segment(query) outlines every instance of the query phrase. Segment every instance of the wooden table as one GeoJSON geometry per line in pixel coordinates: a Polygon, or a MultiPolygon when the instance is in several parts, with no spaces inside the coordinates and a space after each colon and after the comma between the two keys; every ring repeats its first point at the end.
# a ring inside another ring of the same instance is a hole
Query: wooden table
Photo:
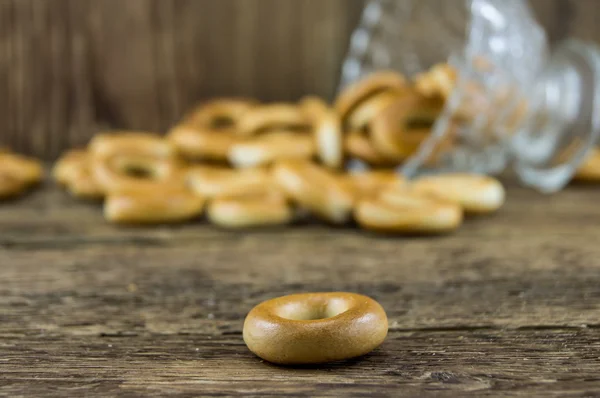
{"type": "Polygon", "coordinates": [[[206,225],[144,229],[114,227],[103,222],[99,206],[77,202],[49,186],[24,199],[0,206],[0,396],[78,396],[91,395],[160,396],[172,393],[183,396],[216,395],[293,396],[417,396],[429,391],[446,396],[477,395],[585,395],[600,392],[600,189],[576,187],[550,198],[520,189],[511,189],[507,206],[496,216],[469,221],[459,233],[443,238],[383,238],[353,230],[307,225],[286,229],[244,233],[222,231],[206,225]],[[288,368],[266,364],[248,351],[241,337],[243,318],[254,305],[268,298],[296,292],[342,290],[368,294],[381,302],[390,317],[390,333],[383,346],[364,358],[320,367],[288,368]]]}

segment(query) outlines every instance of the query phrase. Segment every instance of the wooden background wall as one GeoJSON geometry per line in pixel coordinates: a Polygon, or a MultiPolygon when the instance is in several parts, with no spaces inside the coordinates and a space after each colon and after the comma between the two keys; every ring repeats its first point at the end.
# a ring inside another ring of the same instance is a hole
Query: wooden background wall
{"type": "MultiPolygon", "coordinates": [[[[252,96],[267,100],[292,100],[308,92],[330,97],[338,80],[340,62],[346,50],[348,38],[360,15],[362,0],[0,0],[0,144],[9,145],[17,150],[51,160],[67,147],[85,144],[95,131],[102,128],[130,128],[163,131],[192,104],[201,99],[219,95],[237,95],[252,96]]],[[[569,36],[600,40],[600,8],[597,0],[532,0],[538,15],[554,41],[569,36]]]]}

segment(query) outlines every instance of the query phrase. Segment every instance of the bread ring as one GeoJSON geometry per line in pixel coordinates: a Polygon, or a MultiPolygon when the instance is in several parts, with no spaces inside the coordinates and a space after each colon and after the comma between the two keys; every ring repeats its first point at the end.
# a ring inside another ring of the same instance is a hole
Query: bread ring
{"type": "Polygon", "coordinates": [[[200,195],[209,199],[217,197],[227,197],[251,194],[264,192],[266,186],[269,186],[271,180],[268,172],[263,169],[252,169],[234,170],[220,167],[202,166],[197,166],[189,169],[186,179],[191,189],[200,195]]]}
{"type": "Polygon", "coordinates": [[[430,134],[431,129],[442,110],[444,104],[436,99],[429,99],[412,92],[406,92],[384,110],[377,115],[371,124],[370,133],[371,139],[376,150],[389,158],[402,160],[413,154],[430,134]]]}
{"type": "Polygon", "coordinates": [[[402,90],[407,87],[407,82],[405,78],[397,73],[392,71],[381,71],[372,74],[356,82],[349,86],[340,94],[335,103],[335,108],[343,121],[347,118],[357,105],[374,95],[383,91],[394,90],[402,90]]]}
{"type": "Polygon", "coordinates": [[[309,161],[290,161],[278,162],[273,168],[273,176],[276,183],[291,200],[314,213],[325,220],[334,224],[343,224],[349,222],[354,199],[352,191],[342,183],[341,179],[329,171],[314,164],[309,161]]]}
{"type": "Polygon", "coordinates": [[[495,212],[504,204],[506,195],[503,185],[497,180],[491,177],[469,174],[453,173],[455,174],[445,174],[437,176],[429,176],[418,179],[412,183],[412,188],[417,192],[429,195],[458,204],[468,213],[475,214],[483,214],[495,212]]]}
{"type": "Polygon", "coordinates": [[[272,104],[270,105],[264,105],[254,108],[243,115],[239,120],[238,131],[239,134],[246,137],[258,134],[258,133],[273,130],[306,130],[309,126],[309,122],[306,118],[300,107],[289,104],[272,104]]]}
{"type": "Polygon", "coordinates": [[[30,187],[40,182],[43,178],[43,168],[41,163],[36,160],[12,153],[7,149],[3,149],[0,153],[0,199],[6,199],[13,198],[22,194],[30,187]]]}
{"type": "Polygon", "coordinates": [[[126,191],[144,190],[149,193],[159,185],[176,184],[181,184],[183,180],[183,176],[181,168],[178,163],[168,159],[163,159],[142,155],[120,154],[105,156],[93,158],[92,169],[94,178],[100,187],[107,193],[126,191]]]}
{"type": "Polygon", "coordinates": [[[378,232],[406,234],[434,234],[445,233],[455,230],[463,223],[463,213],[461,207],[456,204],[425,195],[404,187],[395,187],[384,191],[378,196],[365,198],[359,202],[355,210],[354,215],[357,222],[361,227],[378,232]]]}
{"type": "Polygon", "coordinates": [[[387,315],[379,303],[368,297],[351,293],[308,293],[281,297],[264,302],[253,308],[246,317],[243,329],[243,338],[249,349],[260,358],[273,363],[291,365],[324,363],[349,359],[367,354],[382,344],[387,335],[388,329],[387,315]]]}
{"type": "Polygon", "coordinates": [[[87,151],[83,150],[71,150],[60,157],[54,165],[52,172],[52,176],[57,183],[64,186],[68,185],[73,179],[74,170],[81,167],[81,165],[85,163],[87,165],[89,158],[87,151]]]}
{"type": "Polygon", "coordinates": [[[232,131],[212,131],[196,127],[190,124],[182,124],[174,127],[169,133],[168,136],[169,141],[173,143],[185,158],[195,160],[222,161],[226,161],[229,152],[233,145],[241,141],[239,135],[232,131]]]}
{"type": "Polygon", "coordinates": [[[593,148],[591,152],[586,159],[580,166],[574,176],[574,180],[582,182],[600,182],[600,150],[597,148],[593,148]]]}
{"type": "Polygon", "coordinates": [[[456,70],[448,64],[444,63],[433,66],[430,70],[416,76],[414,80],[416,90],[422,95],[430,98],[433,97],[440,97],[447,100],[456,86],[457,76],[456,70]]]}
{"type": "Polygon", "coordinates": [[[212,131],[219,130],[235,129],[239,119],[256,105],[254,101],[246,99],[238,99],[232,98],[230,99],[220,99],[208,102],[200,106],[185,118],[184,124],[198,128],[212,131]]]}
{"type": "Polygon", "coordinates": [[[214,224],[222,227],[235,229],[244,228],[283,225],[290,223],[294,217],[294,213],[291,207],[287,202],[285,198],[280,192],[270,191],[263,186],[263,192],[229,197],[222,197],[214,199],[209,205],[207,213],[210,221],[214,224]]]}
{"type": "Polygon", "coordinates": [[[176,149],[173,144],[156,134],[139,132],[123,132],[121,133],[105,133],[95,136],[89,145],[89,151],[92,156],[98,156],[102,157],[119,153],[136,154],[141,154],[151,156],[158,158],[174,158],[178,155],[176,149]]]}
{"type": "Polygon", "coordinates": [[[346,122],[346,128],[351,131],[362,131],[367,129],[369,125],[379,113],[380,113],[397,100],[400,94],[397,91],[389,90],[374,95],[356,106],[352,112],[349,115],[346,122]]]}
{"type": "Polygon", "coordinates": [[[359,159],[373,166],[380,166],[393,165],[394,162],[380,154],[373,146],[373,145],[365,133],[357,131],[353,131],[346,135],[344,146],[345,146],[345,150],[349,156],[359,159]]]}
{"type": "Polygon", "coordinates": [[[23,180],[18,178],[12,174],[4,171],[0,169],[0,200],[9,199],[16,197],[24,193],[27,188],[27,184],[23,180]]]}
{"type": "Polygon", "coordinates": [[[90,166],[91,162],[89,154],[83,150],[74,150],[67,153],[57,161],[53,169],[52,174],[55,180],[60,184],[66,187],[73,196],[84,199],[99,199],[104,197],[104,191],[96,181],[91,171],[90,166]]]}
{"type": "Polygon", "coordinates": [[[233,145],[228,156],[230,162],[234,167],[241,168],[250,168],[268,165],[278,160],[291,159],[311,159],[315,154],[315,143],[310,135],[285,131],[264,134],[259,137],[252,139],[233,145]]]}
{"type": "Polygon", "coordinates": [[[106,199],[104,206],[104,216],[110,222],[120,224],[156,224],[177,223],[191,220],[201,215],[205,201],[202,197],[191,192],[184,187],[163,186],[159,185],[151,190],[139,189],[131,189],[109,194],[106,199]]]}
{"type": "Polygon", "coordinates": [[[313,127],[318,154],[321,161],[325,166],[332,168],[340,168],[343,163],[343,136],[342,132],[341,121],[337,113],[328,107],[326,103],[320,99],[315,97],[310,97],[303,100],[301,105],[313,127]]]}
{"type": "Polygon", "coordinates": [[[44,176],[44,171],[40,162],[36,160],[17,154],[8,152],[0,154],[0,171],[10,175],[14,178],[22,181],[26,188],[41,182],[44,176]]]}
{"type": "Polygon", "coordinates": [[[361,198],[375,196],[385,190],[404,182],[404,178],[396,172],[392,170],[373,170],[375,171],[370,171],[355,173],[351,173],[344,176],[344,181],[348,187],[355,192],[356,197],[361,198]]]}

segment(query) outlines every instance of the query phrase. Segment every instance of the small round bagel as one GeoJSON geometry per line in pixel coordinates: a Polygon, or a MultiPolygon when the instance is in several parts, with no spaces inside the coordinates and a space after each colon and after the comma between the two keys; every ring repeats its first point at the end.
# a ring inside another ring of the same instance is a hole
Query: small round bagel
{"type": "Polygon", "coordinates": [[[349,114],[345,125],[347,130],[354,131],[362,131],[367,129],[376,116],[396,101],[401,94],[397,91],[389,90],[374,95],[356,106],[353,111],[349,114]]]}
{"type": "Polygon", "coordinates": [[[185,124],[208,130],[222,130],[235,129],[237,124],[241,117],[254,107],[257,104],[252,100],[240,98],[224,98],[207,102],[201,105],[191,112],[185,119],[185,124]]]}
{"type": "Polygon", "coordinates": [[[217,198],[211,201],[207,209],[208,219],[214,224],[225,228],[234,229],[241,229],[255,227],[260,227],[275,226],[289,224],[294,218],[294,212],[290,205],[282,194],[273,190],[263,187],[264,192],[259,192],[252,194],[217,198]]]}
{"type": "Polygon", "coordinates": [[[392,170],[373,170],[369,171],[354,173],[350,173],[344,176],[344,180],[348,187],[354,191],[357,197],[362,198],[377,195],[383,191],[394,186],[398,186],[404,182],[403,176],[392,170]]]}
{"type": "Polygon", "coordinates": [[[240,118],[237,131],[242,136],[246,137],[255,135],[261,132],[276,130],[305,130],[309,127],[309,123],[300,107],[292,104],[270,104],[256,107],[248,111],[240,118]]]}
{"type": "Polygon", "coordinates": [[[381,166],[392,165],[395,163],[390,159],[385,157],[375,149],[367,134],[359,131],[352,131],[346,135],[344,144],[345,150],[349,157],[359,159],[373,166],[381,166]]]}
{"type": "Polygon", "coordinates": [[[106,193],[110,193],[123,191],[142,190],[149,192],[153,189],[156,189],[157,183],[164,185],[172,183],[177,184],[181,183],[183,175],[180,165],[176,162],[169,159],[163,159],[141,155],[118,154],[93,158],[92,171],[94,178],[98,184],[106,193]]]}
{"type": "Polygon", "coordinates": [[[354,213],[355,219],[360,226],[368,230],[379,232],[399,234],[437,234],[446,233],[456,230],[463,222],[463,212],[461,207],[453,203],[444,201],[412,190],[406,187],[394,187],[384,191],[379,196],[367,197],[359,202],[354,213]]]}
{"type": "Polygon", "coordinates": [[[373,73],[366,77],[352,84],[342,91],[335,103],[335,109],[344,121],[354,109],[358,105],[375,94],[383,91],[394,90],[401,90],[407,87],[407,82],[405,78],[396,72],[390,71],[382,71],[373,73]]]}
{"type": "Polygon", "coordinates": [[[307,209],[328,222],[335,224],[344,224],[349,222],[355,195],[342,181],[339,177],[331,172],[308,161],[283,161],[273,165],[273,178],[278,187],[294,202],[307,209]]]}
{"type": "Polygon", "coordinates": [[[440,97],[447,100],[456,86],[457,76],[456,70],[448,64],[444,63],[435,65],[429,70],[416,76],[414,80],[414,84],[417,91],[422,95],[429,97],[440,97]]]}
{"type": "Polygon", "coordinates": [[[600,149],[594,148],[587,157],[577,170],[574,176],[574,181],[585,182],[600,182],[600,149]]]}
{"type": "Polygon", "coordinates": [[[109,194],[106,199],[104,206],[104,217],[110,222],[120,224],[158,224],[177,223],[191,220],[201,215],[205,202],[203,198],[191,192],[184,187],[158,186],[151,190],[132,189],[109,194]]]}
{"type": "Polygon", "coordinates": [[[141,132],[126,131],[126,132],[103,133],[95,136],[90,143],[88,149],[91,155],[102,157],[117,154],[141,154],[158,158],[175,158],[177,155],[177,150],[173,144],[157,134],[141,132]]]}
{"type": "Polygon", "coordinates": [[[27,184],[23,180],[16,177],[13,174],[4,172],[0,169],[0,200],[9,199],[14,198],[24,193],[27,188],[27,184]]]}
{"type": "Polygon", "coordinates": [[[424,140],[430,135],[431,129],[442,110],[443,103],[436,99],[429,99],[412,92],[406,92],[376,116],[370,126],[370,136],[376,150],[389,158],[403,160],[415,153],[424,140]]]}
{"type": "Polygon", "coordinates": [[[191,189],[195,192],[208,199],[219,197],[232,197],[256,193],[262,193],[271,182],[270,176],[267,170],[260,168],[238,169],[230,169],[222,167],[206,166],[193,166],[187,172],[186,179],[191,189]]]}
{"type": "Polygon", "coordinates": [[[89,159],[88,151],[76,149],[65,153],[57,160],[52,169],[52,176],[58,184],[66,186],[73,180],[73,176],[76,172],[77,169],[81,168],[84,164],[87,166],[89,159]]]}
{"type": "Polygon", "coordinates": [[[243,331],[243,337],[246,344],[251,351],[261,358],[272,363],[286,365],[317,364],[349,359],[367,354],[382,344],[387,335],[388,329],[387,315],[381,305],[369,297],[351,293],[311,293],[291,295],[274,299],[262,303],[252,309],[245,319],[243,331]]]}
{"type": "Polygon", "coordinates": [[[412,188],[416,192],[422,193],[455,203],[459,205],[469,214],[483,214],[492,213],[501,208],[505,201],[506,193],[502,184],[497,180],[491,177],[473,174],[457,173],[449,173],[440,175],[423,177],[416,180],[412,183],[412,188]]]}
{"type": "Polygon", "coordinates": [[[214,131],[196,127],[190,124],[180,124],[172,129],[168,135],[168,140],[176,146],[180,154],[187,159],[196,160],[204,160],[222,162],[227,161],[227,157],[229,152],[233,146],[241,141],[239,135],[232,131],[214,131]]]}
{"type": "Polygon", "coordinates": [[[325,166],[336,169],[341,167],[343,162],[343,138],[341,121],[337,113],[332,109],[322,100],[316,97],[309,97],[302,101],[301,106],[313,126],[314,133],[318,156],[320,160],[325,166]]]}
{"type": "Polygon", "coordinates": [[[13,153],[0,153],[0,170],[4,173],[9,174],[14,178],[22,181],[26,187],[39,183],[44,177],[44,170],[42,164],[37,160],[13,153]]]}
{"type": "Polygon", "coordinates": [[[94,200],[99,199],[104,197],[104,190],[96,181],[90,167],[91,163],[89,153],[84,150],[72,150],[63,155],[55,164],[52,171],[53,178],[61,185],[65,186],[70,193],[77,198],[94,200]]]}
{"type": "Polygon", "coordinates": [[[308,134],[285,131],[274,131],[236,144],[231,147],[228,157],[230,163],[237,168],[251,168],[265,166],[279,160],[294,159],[311,159],[315,154],[316,151],[314,139],[308,134]]]}

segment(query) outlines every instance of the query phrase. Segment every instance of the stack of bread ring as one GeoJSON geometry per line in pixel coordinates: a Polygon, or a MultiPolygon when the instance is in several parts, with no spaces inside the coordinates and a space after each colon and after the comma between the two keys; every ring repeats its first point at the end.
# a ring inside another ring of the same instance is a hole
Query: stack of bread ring
{"type": "Polygon", "coordinates": [[[32,187],[36,185],[42,181],[44,173],[43,168],[40,162],[34,159],[23,156],[12,152],[7,149],[0,148],[0,200],[15,198],[25,193],[32,187]]]}
{"type": "Polygon", "coordinates": [[[55,164],[53,177],[74,196],[85,199],[104,199],[104,216],[109,222],[131,224],[160,224],[193,220],[205,213],[210,222],[225,228],[243,228],[290,224],[309,214],[331,225],[346,225],[354,222],[366,229],[394,233],[425,234],[455,231],[462,223],[464,214],[493,213],[503,205],[505,196],[503,185],[491,177],[465,174],[443,175],[406,181],[393,169],[414,153],[428,135],[443,106],[454,79],[451,68],[441,65],[411,82],[395,72],[386,71],[373,74],[345,89],[332,106],[317,97],[305,97],[298,103],[263,104],[253,100],[236,98],[220,99],[204,104],[193,110],[165,136],[131,131],[102,133],[93,138],[87,148],[69,151],[55,164]],[[348,171],[344,167],[349,159],[358,159],[371,166],[367,171],[348,171]]]}

